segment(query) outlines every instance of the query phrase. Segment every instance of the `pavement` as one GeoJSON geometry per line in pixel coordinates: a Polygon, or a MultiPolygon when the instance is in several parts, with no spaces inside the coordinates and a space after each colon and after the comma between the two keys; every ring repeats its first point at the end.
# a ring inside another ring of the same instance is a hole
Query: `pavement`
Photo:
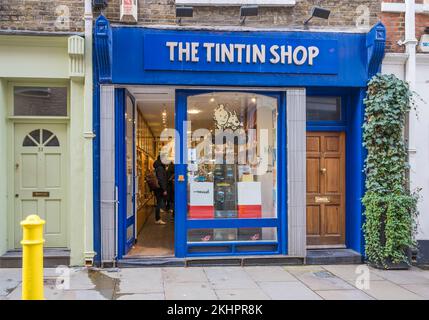
{"type": "MultiPolygon", "coordinates": [[[[99,269],[91,268],[69,268],[45,269],[45,298],[49,300],[86,300],[90,299],[103,300],[109,299],[126,300],[161,300],[165,299],[192,300],[227,300],[231,299],[248,300],[263,300],[267,299],[284,300],[387,300],[400,300],[429,299],[429,271],[413,267],[409,270],[394,271],[379,270],[363,265],[331,265],[327,266],[307,265],[305,266],[266,266],[244,267],[192,267],[99,269]]],[[[0,300],[9,300],[20,299],[22,284],[21,269],[0,269],[0,300]]]]}

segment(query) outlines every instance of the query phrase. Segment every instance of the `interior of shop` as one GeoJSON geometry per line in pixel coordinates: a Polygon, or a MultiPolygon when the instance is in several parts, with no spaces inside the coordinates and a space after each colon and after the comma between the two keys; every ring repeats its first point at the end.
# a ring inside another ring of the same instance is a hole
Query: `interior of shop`
{"type": "MultiPolygon", "coordinates": [[[[135,144],[134,164],[136,173],[135,180],[136,242],[128,253],[129,257],[160,256],[174,256],[174,209],[173,199],[168,195],[161,211],[161,219],[165,224],[156,224],[155,213],[156,199],[146,180],[149,172],[154,172],[153,164],[156,160],[160,150],[167,142],[160,142],[160,136],[162,131],[167,128],[174,128],[174,90],[164,87],[129,87],[127,89],[134,99],[136,107],[134,114],[135,132],[134,130],[135,144]]],[[[169,180],[170,193],[172,193],[174,181],[169,180]]],[[[169,154],[170,158],[174,160],[174,154],[169,154]]]]}

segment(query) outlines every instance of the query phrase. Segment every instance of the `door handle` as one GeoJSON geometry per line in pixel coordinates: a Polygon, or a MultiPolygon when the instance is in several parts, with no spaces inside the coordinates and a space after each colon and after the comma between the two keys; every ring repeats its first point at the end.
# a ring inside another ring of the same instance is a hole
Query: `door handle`
{"type": "Polygon", "coordinates": [[[321,168],[320,171],[322,174],[325,174],[327,170],[326,168],[321,168]]]}
{"type": "Polygon", "coordinates": [[[15,194],[15,198],[19,198],[19,194],[15,194]]]}

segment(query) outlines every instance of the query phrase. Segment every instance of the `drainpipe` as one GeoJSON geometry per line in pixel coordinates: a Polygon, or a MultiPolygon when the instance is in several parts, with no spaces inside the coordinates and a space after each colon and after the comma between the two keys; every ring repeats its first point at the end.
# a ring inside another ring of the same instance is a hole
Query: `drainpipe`
{"type": "Polygon", "coordinates": [[[83,135],[85,139],[84,146],[85,172],[85,209],[84,238],[84,259],[85,265],[89,266],[93,265],[95,253],[93,243],[93,174],[93,151],[92,147],[94,135],[93,130],[93,87],[92,64],[92,33],[93,23],[92,0],[85,0],[84,20],[85,26],[85,69],[84,92],[84,121],[83,126],[84,130],[83,135]]]}
{"type": "MultiPolygon", "coordinates": [[[[416,83],[416,46],[418,42],[415,36],[415,0],[405,0],[405,40],[398,43],[405,46],[405,50],[407,57],[405,68],[405,80],[409,83],[410,90],[415,91],[416,83]]],[[[416,133],[415,131],[417,118],[415,110],[411,110],[409,113],[405,133],[405,137],[408,142],[408,159],[410,167],[409,176],[409,186],[410,190],[415,189],[414,179],[416,170],[415,163],[415,156],[417,151],[416,146],[416,133]]]]}

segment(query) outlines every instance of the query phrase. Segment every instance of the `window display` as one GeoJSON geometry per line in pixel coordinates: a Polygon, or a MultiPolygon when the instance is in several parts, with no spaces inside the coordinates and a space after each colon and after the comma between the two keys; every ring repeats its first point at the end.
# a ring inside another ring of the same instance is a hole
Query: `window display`
{"type": "MultiPolygon", "coordinates": [[[[188,97],[187,152],[188,160],[188,219],[260,219],[277,217],[277,181],[276,174],[277,162],[277,99],[269,96],[238,92],[215,92],[188,97]]],[[[276,232],[263,232],[263,229],[269,230],[277,228],[217,228],[213,229],[194,229],[188,231],[188,242],[211,241],[243,241],[276,240],[276,232]]]]}

